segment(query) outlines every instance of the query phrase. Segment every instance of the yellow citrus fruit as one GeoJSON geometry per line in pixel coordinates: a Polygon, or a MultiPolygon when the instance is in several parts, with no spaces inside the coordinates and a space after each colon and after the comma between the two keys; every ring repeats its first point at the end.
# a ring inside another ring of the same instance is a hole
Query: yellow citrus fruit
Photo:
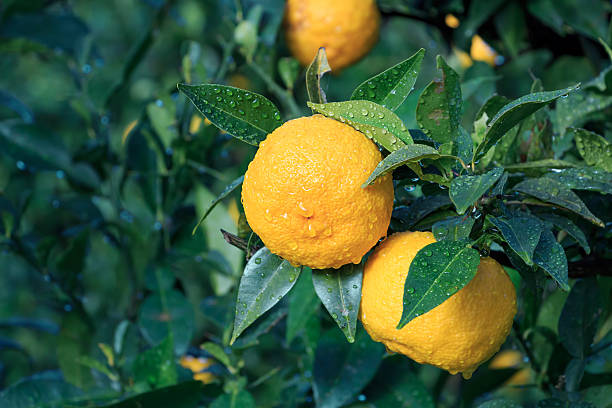
{"type": "Polygon", "coordinates": [[[454,29],[455,28],[459,27],[460,23],[459,19],[455,16],[452,14],[447,14],[445,17],[445,24],[449,27],[454,29]]]}
{"type": "Polygon", "coordinates": [[[486,62],[488,64],[492,66],[496,66],[496,60],[499,54],[487,43],[478,35],[473,35],[472,40],[470,51],[471,57],[473,60],[486,62]]]}
{"type": "Polygon", "coordinates": [[[433,365],[455,374],[461,372],[465,378],[469,378],[479,365],[497,352],[510,331],[516,310],[516,295],[514,286],[501,265],[491,258],[482,258],[476,276],[462,289],[435,308],[415,318],[400,330],[395,329],[402,315],[404,286],[411,262],[421,248],[436,241],[431,232],[405,232],[392,235],[381,244],[368,259],[364,271],[360,312],[360,319],[373,340],[381,342],[390,350],[404,354],[418,362],[433,365]]]}
{"type": "Polygon", "coordinates": [[[501,369],[516,368],[520,369],[504,383],[507,385],[523,385],[528,384],[531,380],[531,372],[528,367],[520,368],[524,365],[523,356],[518,350],[504,350],[497,354],[491,361],[488,366],[489,369],[499,370],[501,369]]]}
{"type": "Polygon", "coordinates": [[[341,70],[363,57],[372,47],[376,42],[378,38],[380,14],[377,8],[375,0],[288,0],[286,4],[285,27],[287,42],[292,53],[303,65],[307,65],[312,61],[320,47],[325,47],[328,60],[332,70],[341,70]]]}
{"type": "Polygon", "coordinates": [[[246,173],[242,189],[242,201],[248,223],[270,251],[296,265],[305,265],[316,269],[337,268],[350,262],[359,263],[364,254],[386,235],[392,210],[394,194],[392,181],[389,175],[380,178],[372,185],[365,188],[360,188],[382,158],[377,146],[363,134],[347,125],[320,115],[292,119],[276,129],[262,142],[246,173]]]}
{"type": "Polygon", "coordinates": [[[469,55],[464,51],[455,47],[453,47],[453,51],[458,60],[461,67],[465,69],[468,68],[473,65],[473,62],[469,55]]]}
{"type": "Polygon", "coordinates": [[[201,372],[214,364],[214,360],[207,358],[203,358],[186,355],[181,357],[180,361],[180,365],[185,368],[188,369],[194,373],[193,378],[195,380],[203,382],[205,384],[209,383],[213,381],[215,377],[212,373],[208,372],[201,372]]]}

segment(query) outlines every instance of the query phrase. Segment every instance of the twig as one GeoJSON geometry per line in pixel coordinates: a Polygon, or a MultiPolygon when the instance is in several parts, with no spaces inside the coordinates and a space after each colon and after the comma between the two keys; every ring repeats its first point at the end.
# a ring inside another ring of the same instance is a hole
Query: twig
{"type": "Polygon", "coordinates": [[[266,84],[270,90],[280,101],[293,117],[299,117],[302,113],[293,96],[290,91],[281,87],[263,70],[255,63],[249,61],[248,65],[266,84]]]}
{"type": "Polygon", "coordinates": [[[125,86],[138,65],[141,63],[145,56],[152,46],[158,30],[162,25],[167,15],[170,8],[176,0],[168,0],[157,12],[148,30],[145,34],[131,51],[125,64],[122,71],[121,78],[112,88],[105,100],[104,106],[106,110],[125,86]]]}
{"type": "Polygon", "coordinates": [[[535,357],[533,353],[523,338],[523,334],[521,332],[517,322],[513,320],[513,330],[515,331],[516,337],[521,347],[529,359],[532,366],[535,371],[539,374],[541,373],[541,368],[535,357]]]}

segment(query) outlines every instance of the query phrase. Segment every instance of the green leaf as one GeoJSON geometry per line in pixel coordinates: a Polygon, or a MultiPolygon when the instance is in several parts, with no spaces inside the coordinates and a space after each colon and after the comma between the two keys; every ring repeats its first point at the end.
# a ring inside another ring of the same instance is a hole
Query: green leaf
{"type": "Polygon", "coordinates": [[[420,128],[431,138],[439,143],[443,143],[455,141],[458,137],[461,118],[462,102],[460,83],[457,73],[451,68],[447,64],[442,57],[437,55],[437,67],[442,70],[442,79],[435,79],[425,88],[418,101],[416,113],[416,118],[420,128]]]}
{"type": "Polygon", "coordinates": [[[234,393],[222,395],[210,404],[209,408],[254,408],[256,407],[254,398],[252,396],[248,391],[244,390],[240,390],[234,393]]]}
{"type": "Polygon", "coordinates": [[[609,408],[612,404],[612,385],[603,385],[595,386],[584,389],[582,393],[584,401],[591,403],[597,408],[609,408]]]}
{"type": "Polygon", "coordinates": [[[106,405],[99,408],[165,408],[169,407],[178,408],[195,408],[202,396],[202,383],[198,381],[188,381],[172,386],[161,388],[134,396],[119,402],[106,405]]]}
{"type": "Polygon", "coordinates": [[[573,287],[564,305],[558,324],[559,338],[564,347],[573,357],[577,358],[584,359],[588,353],[591,344],[597,331],[599,319],[602,313],[600,295],[599,289],[597,285],[597,280],[593,278],[579,279],[573,287]]]}
{"type": "Polygon", "coordinates": [[[321,79],[326,73],[331,72],[331,68],[328,62],[325,50],[322,46],[318,51],[316,56],[306,70],[306,87],[309,101],[313,103],[320,104],[327,103],[326,96],[321,86],[321,79]]]}
{"type": "Polygon", "coordinates": [[[589,166],[593,166],[600,167],[606,171],[612,171],[612,144],[602,137],[592,132],[582,129],[569,129],[573,132],[577,147],[580,154],[589,166]]]}
{"type": "Polygon", "coordinates": [[[511,400],[505,399],[493,399],[495,400],[490,400],[478,405],[476,408],[521,408],[523,407],[519,404],[511,400]]]}
{"type": "Polygon", "coordinates": [[[547,229],[542,229],[540,239],[533,255],[533,262],[544,270],[555,280],[562,290],[569,290],[568,277],[568,268],[567,259],[563,247],[556,240],[552,232],[547,229]]]}
{"type": "Polygon", "coordinates": [[[327,331],[319,340],[316,351],[313,373],[314,382],[313,389],[317,408],[336,408],[343,405],[360,392],[363,387],[373,378],[380,364],[384,350],[384,346],[371,340],[365,330],[360,330],[354,344],[348,344],[338,330],[333,329],[327,331]]]}
{"type": "Polygon", "coordinates": [[[369,138],[374,140],[386,149],[391,152],[413,143],[410,133],[401,120],[395,113],[381,106],[369,101],[348,101],[346,102],[337,102],[322,104],[315,104],[308,101],[308,106],[317,112],[351,126],[363,133],[369,138]]]}
{"type": "Polygon", "coordinates": [[[312,280],[316,293],[329,313],[342,331],[350,343],[354,342],[357,323],[357,318],[361,297],[361,290],[363,271],[363,264],[347,264],[338,269],[315,270],[312,274],[312,280]]]}
{"type": "Polygon", "coordinates": [[[487,220],[491,222],[501,233],[503,237],[513,251],[528,265],[533,265],[533,261],[532,257],[540,239],[542,231],[542,224],[538,219],[519,213],[515,213],[508,217],[495,217],[488,215],[487,220]]]}
{"type": "Polygon", "coordinates": [[[566,187],[575,190],[580,190],[597,191],[606,194],[612,194],[612,173],[593,167],[586,167],[582,168],[572,168],[560,170],[550,173],[544,175],[544,177],[552,179],[562,184],[566,187]]]}
{"type": "Polygon", "coordinates": [[[593,215],[583,202],[575,193],[568,189],[562,184],[554,180],[547,178],[539,178],[537,179],[527,179],[514,186],[514,190],[533,196],[543,201],[552,203],[576,213],[595,224],[602,227],[604,226],[603,222],[593,215]]]}
{"type": "Polygon", "coordinates": [[[135,382],[147,384],[153,388],[158,388],[176,384],[178,378],[176,368],[174,361],[174,350],[172,336],[167,336],[161,343],[139,355],[135,360],[133,369],[135,382]]]}
{"type": "Polygon", "coordinates": [[[451,201],[447,193],[443,193],[426,196],[418,197],[410,206],[396,206],[393,212],[393,218],[399,219],[404,229],[410,229],[421,220],[430,214],[438,210],[451,204],[451,201]]]}
{"type": "Polygon", "coordinates": [[[75,311],[65,314],[62,318],[61,328],[57,340],[56,352],[59,365],[66,381],[80,388],[85,389],[91,387],[94,383],[93,377],[89,368],[79,364],[76,362],[80,357],[89,353],[92,341],[92,327],[84,321],[81,315],[75,311]]]}
{"type": "Polygon", "coordinates": [[[553,224],[557,228],[565,231],[581,246],[582,246],[586,253],[590,255],[590,248],[586,237],[582,230],[578,227],[569,219],[552,213],[543,213],[538,215],[538,217],[544,220],[553,224]]]}
{"type": "Polygon", "coordinates": [[[266,248],[262,248],[251,257],[245,268],[239,285],[233,333],[230,344],[234,343],[240,334],[260,316],[275,305],[294,285],[300,274],[302,268],[293,266],[287,261],[273,254],[266,248]]]}
{"type": "Polygon", "coordinates": [[[506,49],[512,57],[518,56],[519,52],[526,48],[527,44],[527,37],[528,33],[526,19],[522,7],[518,4],[510,1],[495,17],[494,21],[498,35],[500,36],[506,49]]]}
{"type": "Polygon", "coordinates": [[[435,404],[433,399],[427,388],[412,369],[409,360],[400,355],[396,355],[384,359],[376,377],[370,384],[365,392],[368,402],[376,408],[389,408],[400,407],[407,408],[411,407],[428,408],[434,408],[435,404]]]}
{"type": "Polygon", "coordinates": [[[320,302],[314,290],[313,283],[312,272],[310,268],[306,268],[302,273],[290,295],[288,316],[287,316],[286,339],[287,344],[291,344],[292,341],[301,330],[304,329],[309,319],[319,310],[320,302]]]}
{"type": "Polygon", "coordinates": [[[230,360],[228,356],[221,346],[215,343],[207,342],[201,345],[201,349],[205,350],[210,354],[217,360],[227,367],[231,369],[232,367],[230,360]]]}
{"type": "Polygon", "coordinates": [[[0,406],[4,408],[58,408],[66,406],[68,402],[82,398],[83,392],[78,388],[66,382],[62,379],[47,373],[43,373],[21,379],[7,388],[0,392],[0,406]]]}
{"type": "Polygon", "coordinates": [[[505,169],[510,172],[516,172],[535,173],[540,174],[544,171],[552,169],[562,169],[575,167],[575,164],[561,160],[553,159],[542,159],[544,160],[531,161],[520,163],[504,165],[505,169]]]}
{"type": "Polygon", "coordinates": [[[198,228],[209,214],[210,214],[217,204],[220,202],[234,191],[240,186],[241,186],[244,180],[244,174],[233,181],[228,185],[225,188],[214,200],[209,206],[204,213],[192,231],[192,235],[196,235],[195,234],[198,228]]]}
{"type": "Polygon", "coordinates": [[[89,368],[96,370],[103,374],[112,381],[118,381],[119,379],[107,366],[107,365],[92,357],[83,355],[83,356],[78,357],[77,362],[82,365],[89,368]]]}
{"type": "Polygon", "coordinates": [[[562,96],[566,95],[576,89],[578,86],[572,86],[561,90],[546,92],[539,92],[526,95],[511,102],[504,106],[491,120],[488,125],[484,140],[478,147],[475,153],[475,160],[482,158],[508,131],[518,123],[533,113],[547,105],[562,96]]]}
{"type": "Polygon", "coordinates": [[[466,216],[458,216],[456,217],[451,217],[434,223],[432,227],[432,231],[436,240],[439,241],[446,240],[457,241],[468,238],[475,222],[474,218],[466,216]]]}
{"type": "Polygon", "coordinates": [[[467,175],[454,178],[451,182],[449,193],[449,195],[455,206],[459,214],[462,214],[481,197],[487,190],[493,186],[502,175],[505,170],[502,168],[495,168],[485,174],[472,176],[467,175]]]}
{"type": "Polygon", "coordinates": [[[440,157],[440,153],[435,149],[427,145],[419,144],[411,144],[394,151],[381,161],[370,175],[366,181],[362,185],[362,189],[374,183],[376,179],[390,172],[396,168],[404,164],[415,163],[426,158],[435,158],[440,157]]]}
{"type": "Polygon", "coordinates": [[[270,101],[261,95],[245,90],[228,86],[213,84],[190,85],[184,84],[177,84],[178,88],[194,105],[200,112],[215,125],[229,134],[245,142],[256,146],[267,137],[267,135],[282,124],[279,109],[270,101]]]}
{"type": "Polygon", "coordinates": [[[285,57],[279,59],[278,64],[278,71],[281,78],[284,84],[287,89],[292,89],[298,76],[300,67],[299,63],[295,58],[291,57],[285,57]]]}
{"type": "Polygon", "coordinates": [[[507,98],[500,95],[493,95],[489,97],[481,107],[476,115],[477,120],[481,119],[484,114],[488,115],[487,116],[487,120],[484,124],[488,124],[495,115],[505,106],[511,101],[507,98]]]}
{"type": "Polygon", "coordinates": [[[580,387],[580,383],[584,375],[585,364],[585,360],[581,359],[573,358],[567,365],[564,373],[565,379],[565,391],[570,392],[575,392],[579,391],[580,387]]]}
{"type": "Polygon", "coordinates": [[[354,91],[350,100],[368,100],[379,104],[390,110],[395,111],[404,101],[413,89],[415,83],[418,76],[423,58],[426,50],[422,48],[409,58],[373,77],[359,85],[354,91]]]}
{"type": "Polygon", "coordinates": [[[100,180],[96,172],[87,164],[73,162],[66,148],[58,141],[54,141],[48,130],[25,124],[18,124],[10,126],[5,123],[0,123],[0,139],[2,146],[1,153],[7,154],[15,159],[24,163],[26,167],[32,170],[43,170],[62,171],[70,181],[93,190],[99,186],[100,180]]]}
{"type": "Polygon", "coordinates": [[[571,93],[567,98],[559,99],[556,104],[555,110],[551,112],[550,116],[555,132],[559,135],[554,139],[553,148],[558,157],[564,152],[572,147],[572,141],[574,138],[575,132],[570,128],[582,126],[596,113],[604,109],[612,104],[612,95],[608,95],[592,92],[581,91],[571,93]]]}
{"type": "Polygon", "coordinates": [[[139,311],[138,322],[145,339],[152,345],[158,345],[171,334],[176,354],[181,355],[185,353],[192,338],[195,326],[195,319],[193,307],[183,294],[175,290],[169,291],[160,291],[159,293],[151,294],[142,304],[139,311]]]}
{"type": "Polygon", "coordinates": [[[404,287],[403,308],[402,316],[396,328],[401,329],[413,319],[426,313],[441,304],[447,299],[468,284],[475,275],[480,261],[480,256],[476,250],[467,246],[466,241],[441,241],[427,245],[418,252],[411,264],[404,287]]]}

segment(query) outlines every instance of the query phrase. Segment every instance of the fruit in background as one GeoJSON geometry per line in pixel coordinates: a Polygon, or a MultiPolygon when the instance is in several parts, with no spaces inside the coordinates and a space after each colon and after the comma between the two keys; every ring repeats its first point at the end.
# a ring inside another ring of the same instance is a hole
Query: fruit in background
{"type": "Polygon", "coordinates": [[[315,56],[320,47],[324,47],[332,70],[339,71],[357,61],[369,52],[378,39],[380,20],[380,14],[374,0],[288,0],[286,5],[285,20],[285,29],[288,46],[296,59],[303,65],[309,64],[315,56]]]}

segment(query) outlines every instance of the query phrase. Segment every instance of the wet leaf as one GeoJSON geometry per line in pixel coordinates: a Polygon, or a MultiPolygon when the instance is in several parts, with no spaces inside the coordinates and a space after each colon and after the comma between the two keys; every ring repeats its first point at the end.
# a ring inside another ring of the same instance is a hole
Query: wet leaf
{"type": "Polygon", "coordinates": [[[471,176],[470,175],[460,176],[453,179],[450,186],[449,195],[455,206],[459,214],[463,214],[468,208],[481,198],[483,194],[493,186],[502,175],[505,170],[502,168],[496,168],[484,174],[471,176]]]}
{"type": "Polygon", "coordinates": [[[144,352],[137,357],[134,363],[134,381],[137,383],[142,383],[154,388],[164,387],[175,384],[178,378],[176,368],[174,361],[174,350],[172,336],[169,336],[158,345],[144,352]]]}
{"type": "Polygon", "coordinates": [[[402,316],[396,328],[401,329],[413,319],[426,313],[442,303],[469,283],[476,273],[480,260],[480,256],[476,250],[467,246],[466,241],[441,241],[427,245],[419,251],[411,263],[404,287],[403,308],[402,316]]]}
{"type": "Polygon", "coordinates": [[[572,168],[556,171],[552,173],[545,174],[544,177],[555,180],[567,187],[574,190],[580,190],[597,191],[606,194],[612,194],[612,173],[593,167],[585,167],[583,168],[572,168]]]}
{"type": "Polygon", "coordinates": [[[513,251],[528,265],[533,265],[533,261],[532,257],[540,239],[542,231],[542,223],[537,219],[520,213],[516,213],[509,217],[495,217],[488,215],[487,220],[491,222],[494,226],[498,228],[505,240],[513,251]]]}
{"type": "Polygon", "coordinates": [[[531,161],[513,164],[504,165],[505,169],[510,172],[517,172],[532,173],[541,174],[541,173],[551,169],[562,169],[575,167],[575,164],[566,161],[554,159],[545,159],[541,160],[531,161]]]}
{"type": "Polygon", "coordinates": [[[488,124],[495,115],[505,106],[510,102],[510,99],[500,95],[493,95],[489,97],[481,107],[476,115],[476,119],[478,120],[482,118],[483,114],[487,114],[487,120],[484,124],[488,124]]]}
{"type": "Polygon", "coordinates": [[[256,146],[267,137],[267,135],[282,124],[279,109],[270,101],[261,95],[245,90],[228,86],[213,84],[190,85],[184,84],[178,84],[178,88],[194,105],[200,112],[216,126],[231,135],[245,142],[256,146]]]}
{"type": "Polygon", "coordinates": [[[301,274],[297,282],[290,295],[286,332],[286,343],[290,345],[292,341],[296,336],[306,325],[309,319],[319,310],[320,302],[314,289],[313,284],[312,272],[310,268],[305,268],[301,274]]]}
{"type": "Polygon", "coordinates": [[[528,179],[521,182],[514,187],[514,190],[533,196],[543,201],[555,204],[578,214],[596,225],[603,227],[603,222],[593,215],[583,202],[575,193],[568,189],[562,184],[554,180],[546,178],[539,178],[537,179],[528,179]]]}
{"type": "Polygon", "coordinates": [[[309,102],[308,104],[313,110],[326,116],[347,124],[353,127],[378,143],[386,149],[391,152],[413,143],[410,133],[401,120],[395,113],[373,102],[367,101],[348,101],[346,102],[337,102],[322,104],[316,104],[309,102]]]}
{"type": "Polygon", "coordinates": [[[602,312],[600,301],[600,294],[596,279],[592,278],[578,280],[572,288],[563,308],[558,324],[559,338],[564,347],[573,357],[583,359],[586,357],[598,327],[598,323],[602,312]]]}
{"type": "Polygon", "coordinates": [[[428,408],[434,408],[435,404],[433,399],[427,388],[416,374],[410,367],[410,362],[402,356],[396,355],[384,359],[379,370],[377,375],[369,385],[364,393],[367,397],[367,401],[376,408],[389,408],[398,407],[407,408],[411,407],[428,408]]]}
{"type": "Polygon", "coordinates": [[[409,58],[373,77],[359,85],[354,91],[350,100],[368,100],[379,104],[392,111],[396,110],[404,101],[413,89],[415,83],[418,76],[423,58],[426,51],[422,48],[409,58]]]}
{"type": "Polygon", "coordinates": [[[314,380],[313,389],[317,408],[336,408],[343,405],[360,392],[363,387],[368,384],[375,374],[381,362],[384,351],[384,346],[371,340],[365,330],[360,330],[357,335],[355,343],[349,344],[336,329],[330,329],[319,340],[316,350],[313,374],[314,380]]]}
{"type": "Polygon", "coordinates": [[[545,270],[547,274],[551,276],[563,290],[569,290],[568,277],[568,268],[567,259],[563,247],[556,240],[552,232],[547,229],[543,229],[541,233],[540,238],[533,255],[533,262],[540,267],[545,270]]]}
{"type": "Polygon", "coordinates": [[[219,202],[220,202],[234,191],[240,186],[241,186],[244,180],[244,174],[233,181],[228,185],[225,188],[212,202],[206,210],[192,231],[192,235],[194,235],[198,228],[219,202]]]}
{"type": "Polygon", "coordinates": [[[484,140],[477,148],[475,154],[475,160],[482,158],[509,130],[522,120],[560,97],[569,93],[576,89],[578,86],[572,86],[565,89],[547,92],[539,92],[526,95],[511,102],[504,106],[491,120],[488,125],[484,140]]]}
{"type": "Polygon", "coordinates": [[[162,291],[148,296],[141,306],[139,311],[138,322],[145,339],[152,345],[156,345],[166,339],[171,332],[176,354],[184,354],[188,347],[192,337],[195,326],[195,317],[193,307],[181,292],[174,290],[162,291]]]}
{"type": "Polygon", "coordinates": [[[554,150],[558,155],[572,147],[572,142],[574,135],[570,128],[581,126],[588,121],[589,117],[594,113],[604,109],[612,104],[612,95],[605,95],[592,92],[581,91],[571,93],[567,98],[559,99],[556,104],[555,109],[551,112],[550,116],[555,132],[559,135],[556,139],[554,145],[554,150]]]}
{"type": "Polygon", "coordinates": [[[569,130],[573,132],[577,147],[580,154],[588,165],[602,168],[606,171],[612,171],[612,143],[595,133],[582,129],[572,129],[569,130]]]}
{"type": "Polygon", "coordinates": [[[355,335],[357,324],[357,317],[361,299],[361,291],[363,272],[363,264],[348,264],[338,269],[315,270],[312,274],[312,280],[317,295],[333,319],[344,334],[350,343],[355,342],[355,335]]]}
{"type": "Polygon", "coordinates": [[[434,140],[440,143],[445,143],[455,141],[458,137],[461,118],[462,100],[459,77],[455,71],[449,67],[442,57],[437,55],[437,67],[442,70],[442,79],[437,79],[431,82],[425,89],[419,98],[416,113],[416,117],[420,128],[430,137],[434,140]]]}
{"type": "Polygon", "coordinates": [[[240,334],[260,316],[275,305],[292,288],[299,277],[302,268],[293,266],[287,261],[273,254],[266,248],[262,248],[250,259],[245,268],[239,285],[233,334],[230,344],[234,343],[240,334]]]}
{"type": "Polygon", "coordinates": [[[392,217],[399,220],[405,229],[410,229],[425,217],[441,208],[445,207],[451,204],[451,201],[448,194],[443,193],[434,195],[418,197],[410,206],[398,206],[393,209],[392,217]]]}
{"type": "Polygon", "coordinates": [[[566,231],[580,246],[582,246],[586,253],[590,255],[590,248],[587,239],[585,235],[579,227],[575,225],[572,221],[567,218],[551,213],[543,213],[538,215],[538,217],[550,223],[559,229],[566,231]]]}
{"type": "Polygon", "coordinates": [[[328,62],[325,50],[322,46],[318,51],[316,56],[306,70],[306,86],[308,97],[310,102],[320,104],[327,103],[326,96],[321,86],[321,79],[326,73],[331,72],[331,68],[328,62]]]}
{"type": "Polygon", "coordinates": [[[440,153],[432,147],[421,144],[411,144],[394,151],[381,161],[363,184],[362,189],[374,183],[376,179],[390,172],[396,168],[404,164],[415,163],[426,158],[436,158],[440,157],[440,153]]]}
{"type": "Polygon", "coordinates": [[[460,216],[456,217],[451,217],[434,223],[432,227],[432,231],[436,240],[439,241],[445,240],[458,241],[469,237],[473,226],[475,222],[474,218],[467,216],[460,216]]]}

